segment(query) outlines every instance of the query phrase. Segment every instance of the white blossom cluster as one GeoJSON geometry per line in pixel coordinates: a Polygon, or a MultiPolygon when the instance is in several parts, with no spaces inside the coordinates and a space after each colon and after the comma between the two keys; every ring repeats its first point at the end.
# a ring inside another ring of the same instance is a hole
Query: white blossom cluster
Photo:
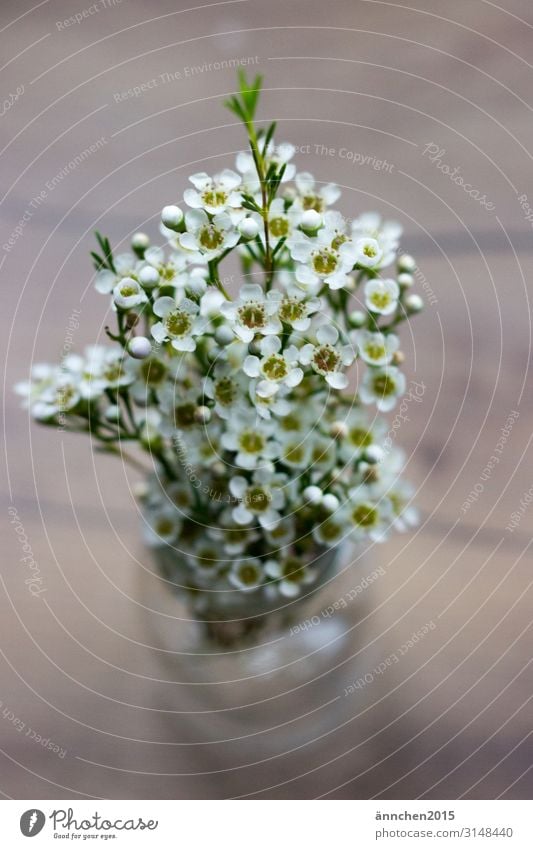
{"type": "Polygon", "coordinates": [[[151,476],[143,496],[148,541],[152,546],[176,548],[188,570],[186,583],[196,599],[231,591],[293,598],[317,581],[316,555],[347,538],[377,541],[416,522],[410,489],[399,477],[403,457],[397,449],[384,450],[387,423],[379,414],[392,410],[406,388],[397,326],[422,308],[421,298],[412,294],[414,259],[398,253],[400,226],[367,213],[350,221],[332,207],[340,198],[338,186],[318,183],[311,174],[298,172],[292,162],[294,147],[257,136],[255,149],[238,155],[234,169],[192,175],[181,204],[164,207],[160,229],[167,246],[152,247],[145,233],[133,236],[131,252],[114,256],[107,241],[99,237],[102,255],[96,255],[96,290],[108,297],[118,330],[107,332],[113,345],[89,347],[83,356],[69,355],[58,366],[35,366],[29,381],[17,387],[38,421],[88,433],[115,452],[133,442],[154,459],[156,474],[151,476]],[[218,265],[233,251],[242,263],[242,284],[231,296],[226,292],[218,265]]]}

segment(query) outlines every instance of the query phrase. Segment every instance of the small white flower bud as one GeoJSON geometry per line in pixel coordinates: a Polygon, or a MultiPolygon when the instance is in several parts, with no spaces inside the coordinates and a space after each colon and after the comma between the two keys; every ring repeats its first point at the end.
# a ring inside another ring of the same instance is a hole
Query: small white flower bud
{"type": "Polygon", "coordinates": [[[162,444],[162,437],[156,428],[148,422],[145,422],[141,428],[139,433],[139,437],[141,444],[149,448],[158,449],[162,444]]]}
{"type": "Polygon", "coordinates": [[[363,479],[366,484],[371,484],[375,483],[380,480],[380,476],[379,471],[376,465],[372,465],[362,462],[359,467],[359,470],[363,476],[363,479]]]}
{"type": "Polygon", "coordinates": [[[144,359],[151,355],[152,349],[151,341],[147,338],[142,336],[135,336],[129,341],[127,348],[130,355],[136,359],[144,359]]]}
{"type": "Polygon", "coordinates": [[[48,405],[42,402],[38,401],[31,406],[31,413],[33,418],[39,421],[44,421],[51,418],[53,414],[50,413],[50,409],[48,405]]]}
{"type": "Polygon", "coordinates": [[[132,237],[131,242],[131,246],[134,251],[145,251],[150,245],[150,240],[148,235],[142,232],[136,232],[132,237]]]}
{"type": "Polygon", "coordinates": [[[160,277],[159,273],[155,267],[149,265],[145,265],[138,273],[138,277],[139,281],[144,288],[150,289],[156,286],[159,282],[160,277]]]}
{"type": "Polygon", "coordinates": [[[206,406],[198,406],[194,412],[194,417],[195,421],[199,424],[206,424],[210,421],[211,417],[211,410],[206,406]]]}
{"type": "Polygon", "coordinates": [[[305,500],[309,503],[313,505],[317,505],[321,503],[323,497],[323,493],[319,486],[312,485],[305,488],[303,492],[303,496],[305,500]]]}
{"type": "Polygon", "coordinates": [[[351,326],[355,328],[363,327],[366,323],[366,315],[362,311],[356,310],[349,313],[349,321],[351,326]]]}
{"type": "Polygon", "coordinates": [[[335,512],[338,508],[340,503],[338,498],[332,493],[327,493],[329,494],[325,494],[322,500],[322,505],[327,511],[331,513],[335,512]]]}
{"type": "Polygon", "coordinates": [[[398,284],[403,288],[408,288],[412,287],[415,281],[413,275],[408,273],[404,272],[399,274],[397,280],[398,284]]]}
{"type": "Polygon", "coordinates": [[[123,277],[113,290],[113,300],[116,306],[124,310],[128,310],[133,308],[147,299],[140,285],[134,278],[128,277],[123,277]]]}
{"type": "Polygon", "coordinates": [[[383,460],[384,456],[384,451],[380,446],[376,445],[371,445],[366,448],[364,455],[366,462],[371,465],[375,465],[379,463],[383,460]]]}
{"type": "Polygon", "coordinates": [[[216,329],[214,336],[217,344],[224,347],[232,342],[235,337],[233,332],[230,327],[226,325],[222,325],[216,329]]]}
{"type": "Polygon", "coordinates": [[[286,186],[283,190],[283,195],[282,193],[283,198],[287,200],[294,201],[297,195],[297,192],[295,188],[291,186],[286,186]]]}
{"type": "Polygon", "coordinates": [[[398,258],[397,267],[399,272],[404,272],[411,273],[415,271],[416,267],[416,261],[412,256],[407,254],[403,254],[398,258]]]}
{"type": "Polygon", "coordinates": [[[149,488],[148,484],[144,481],[137,481],[131,486],[131,490],[133,495],[136,500],[141,501],[145,499],[149,494],[149,488]]]}
{"type": "Polygon", "coordinates": [[[238,228],[239,232],[243,238],[249,240],[254,239],[258,235],[259,231],[259,226],[257,221],[250,217],[245,218],[239,223],[238,228]]]}
{"type": "Polygon", "coordinates": [[[344,438],[348,435],[348,427],[345,421],[338,420],[332,423],[330,427],[330,435],[335,438],[335,437],[344,438]]]}
{"type": "Polygon", "coordinates": [[[193,294],[200,296],[204,294],[207,290],[208,285],[204,275],[203,274],[193,273],[197,270],[193,268],[193,270],[189,276],[186,289],[193,294]]]}
{"type": "Polygon", "coordinates": [[[323,221],[322,216],[315,209],[311,209],[305,211],[302,216],[301,220],[300,225],[303,230],[310,231],[316,231],[322,225],[323,221]]]}
{"type": "Polygon", "coordinates": [[[423,300],[420,296],[415,294],[410,294],[405,300],[405,306],[408,311],[414,313],[420,312],[423,308],[424,304],[423,300]]]}
{"type": "Polygon", "coordinates": [[[107,421],[112,422],[116,422],[120,420],[121,412],[119,406],[115,405],[111,405],[107,407],[104,413],[104,417],[107,421]]]}
{"type": "Polygon", "coordinates": [[[182,210],[177,205],[168,205],[163,208],[161,215],[162,222],[168,229],[176,230],[180,227],[184,217],[182,210]]]}
{"type": "Polygon", "coordinates": [[[396,366],[400,365],[405,361],[405,357],[404,353],[400,350],[398,350],[393,353],[392,360],[391,359],[392,364],[396,366]]]}

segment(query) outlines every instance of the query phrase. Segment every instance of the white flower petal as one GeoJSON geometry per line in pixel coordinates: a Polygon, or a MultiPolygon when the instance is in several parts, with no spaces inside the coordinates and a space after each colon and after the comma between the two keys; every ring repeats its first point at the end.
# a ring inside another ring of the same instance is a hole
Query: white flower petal
{"type": "Polygon", "coordinates": [[[239,504],[232,512],[232,516],[235,522],[240,525],[246,525],[250,523],[253,518],[253,514],[248,511],[243,504],[239,504]]]}
{"type": "Polygon", "coordinates": [[[335,345],[339,337],[339,333],[336,327],[332,325],[324,324],[317,329],[316,335],[317,339],[320,344],[326,344],[335,345]]]}
{"type": "Polygon", "coordinates": [[[244,361],[243,366],[243,371],[250,377],[257,377],[261,374],[260,367],[260,361],[258,357],[252,355],[248,355],[244,361]]]}
{"type": "Polygon", "coordinates": [[[348,379],[346,375],[341,372],[333,372],[328,374],[325,378],[327,382],[332,388],[340,390],[346,388],[348,385],[348,379]]]}
{"type": "Polygon", "coordinates": [[[308,261],[311,255],[313,248],[313,243],[309,241],[302,241],[296,242],[291,248],[291,254],[292,258],[299,262],[304,263],[308,261]]]}
{"type": "Polygon", "coordinates": [[[201,191],[208,187],[212,182],[211,177],[205,172],[199,172],[194,174],[189,177],[189,181],[195,186],[195,188],[201,191]]]}
{"type": "Polygon", "coordinates": [[[257,383],[256,390],[257,395],[261,398],[270,398],[274,396],[279,390],[278,384],[268,380],[262,380],[257,383]]]}
{"type": "Polygon", "coordinates": [[[309,343],[300,348],[299,357],[300,362],[304,365],[309,365],[312,359],[315,350],[315,346],[309,343]]]}
{"type": "Polygon", "coordinates": [[[116,282],[116,275],[112,272],[106,269],[98,272],[95,279],[95,288],[99,293],[108,294],[113,290],[116,282]]]}
{"type": "Polygon", "coordinates": [[[286,385],[292,388],[300,384],[303,378],[304,374],[302,369],[298,368],[291,369],[291,371],[285,381],[286,385]]]}
{"type": "Polygon", "coordinates": [[[241,182],[241,177],[235,172],[230,169],[224,169],[217,177],[217,181],[222,187],[228,191],[232,190],[239,186],[241,182]]]}
{"type": "Polygon", "coordinates": [[[341,194],[341,190],[336,184],[330,183],[325,186],[320,190],[320,194],[322,198],[323,198],[327,205],[331,205],[337,201],[341,194]]]}
{"type": "Polygon", "coordinates": [[[194,339],[190,336],[186,336],[181,338],[173,339],[171,343],[173,348],[181,352],[193,352],[196,348],[196,343],[194,339]]]}
{"type": "Polygon", "coordinates": [[[202,199],[199,193],[195,190],[189,188],[184,191],[183,196],[184,202],[190,207],[194,209],[198,209],[202,208],[203,204],[202,199]]]}
{"type": "Polygon", "coordinates": [[[160,317],[164,317],[177,307],[175,299],[168,296],[164,296],[159,298],[154,302],[153,309],[154,314],[160,317]]]}
{"type": "Polygon", "coordinates": [[[248,484],[245,478],[241,476],[234,476],[230,481],[229,485],[230,493],[236,498],[242,498],[244,495],[248,486],[248,484]]]}
{"type": "Polygon", "coordinates": [[[203,226],[209,222],[208,216],[204,210],[195,210],[188,210],[185,215],[185,224],[188,231],[195,233],[203,226]]]}
{"type": "Polygon", "coordinates": [[[260,346],[261,354],[266,357],[276,353],[280,350],[282,344],[280,339],[276,336],[271,335],[264,338],[261,342],[260,346]]]}
{"type": "Polygon", "coordinates": [[[260,284],[246,284],[241,287],[239,294],[241,300],[245,302],[250,301],[256,301],[260,303],[264,301],[264,291],[260,284]]]}

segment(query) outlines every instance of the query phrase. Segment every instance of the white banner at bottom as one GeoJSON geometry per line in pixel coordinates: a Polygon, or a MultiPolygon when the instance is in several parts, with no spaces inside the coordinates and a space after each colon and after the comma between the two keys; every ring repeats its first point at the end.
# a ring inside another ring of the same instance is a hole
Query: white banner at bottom
{"type": "Polygon", "coordinates": [[[3,847],[29,846],[28,841],[35,838],[35,848],[70,843],[124,847],[201,847],[214,846],[218,849],[270,849],[274,846],[340,846],[357,849],[370,846],[419,848],[430,847],[504,847],[526,849],[533,847],[533,828],[530,803],[526,801],[366,801],[362,800],[322,801],[256,800],[245,801],[155,800],[49,801],[0,801],[0,821],[3,847]]]}

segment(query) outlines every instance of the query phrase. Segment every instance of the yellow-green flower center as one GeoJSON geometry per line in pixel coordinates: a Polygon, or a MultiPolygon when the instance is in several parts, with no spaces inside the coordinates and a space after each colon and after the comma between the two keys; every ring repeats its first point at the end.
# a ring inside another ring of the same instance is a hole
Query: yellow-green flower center
{"type": "Polygon", "coordinates": [[[372,433],[362,428],[356,427],[350,429],[348,436],[351,444],[358,448],[365,448],[372,444],[372,433]]]}
{"type": "Polygon", "coordinates": [[[191,502],[191,499],[186,491],[181,489],[172,494],[172,500],[175,505],[180,508],[185,508],[189,506],[191,502]]]}
{"type": "Polygon", "coordinates": [[[365,346],[364,350],[368,358],[372,360],[379,360],[386,357],[386,349],[383,344],[372,342],[368,342],[365,346]]]}
{"type": "Polygon", "coordinates": [[[320,463],[327,459],[328,454],[331,450],[331,446],[325,446],[321,444],[315,444],[312,451],[311,456],[313,463],[320,463]]]}
{"type": "Polygon", "coordinates": [[[297,431],[300,426],[300,420],[296,414],[290,414],[280,419],[280,423],[283,430],[288,431],[297,431]]]}
{"type": "Polygon", "coordinates": [[[266,440],[262,434],[249,430],[240,434],[239,441],[239,448],[247,453],[255,454],[260,452],[264,448],[266,440]]]}
{"type": "Polygon", "coordinates": [[[241,564],[238,571],[239,578],[242,583],[246,585],[252,585],[258,583],[258,572],[257,567],[252,563],[246,563],[241,564]]]}
{"type": "Polygon", "coordinates": [[[237,392],[235,384],[231,378],[226,376],[216,381],[214,389],[214,394],[217,401],[223,406],[228,406],[232,404],[236,397],[237,392]]]}
{"type": "Polygon", "coordinates": [[[159,270],[160,276],[163,280],[169,281],[173,280],[176,274],[176,269],[172,265],[168,264],[169,265],[164,265],[160,266],[159,270]]]}
{"type": "Polygon", "coordinates": [[[300,444],[296,444],[288,447],[284,454],[284,458],[288,463],[292,463],[296,464],[300,463],[304,460],[305,456],[305,451],[304,446],[300,444]]]}
{"type": "Polygon", "coordinates": [[[216,207],[225,205],[228,197],[227,193],[221,189],[210,188],[203,191],[201,196],[206,206],[216,207]]]}
{"type": "Polygon", "coordinates": [[[393,378],[386,374],[378,374],[373,379],[373,385],[376,395],[387,397],[395,394],[396,388],[396,384],[393,378]]]}
{"type": "Polygon", "coordinates": [[[269,228],[272,235],[276,238],[282,238],[287,236],[289,231],[289,223],[287,218],[281,217],[277,217],[270,220],[269,223],[269,228]]]}
{"type": "Polygon", "coordinates": [[[357,526],[368,528],[376,525],[379,517],[377,509],[372,505],[368,503],[363,503],[356,506],[352,512],[352,519],[357,526]]]}
{"type": "Polygon", "coordinates": [[[184,404],[176,405],[174,413],[176,426],[181,427],[189,427],[195,424],[195,418],[196,404],[189,402],[184,404]]]}
{"type": "Polygon", "coordinates": [[[164,320],[165,326],[169,335],[176,338],[185,336],[191,330],[192,322],[190,315],[182,310],[175,310],[167,315],[164,320]]]}
{"type": "Polygon", "coordinates": [[[343,244],[348,240],[347,236],[341,233],[337,233],[331,242],[331,246],[332,250],[337,251],[339,247],[343,244]]]}
{"type": "Polygon", "coordinates": [[[147,385],[157,385],[163,381],[167,373],[167,368],[161,361],[153,359],[143,360],[141,364],[140,373],[142,378],[147,385]]]}
{"type": "Polygon", "coordinates": [[[238,315],[241,323],[249,329],[262,328],[266,325],[266,311],[263,304],[255,302],[249,302],[238,309],[238,315]]]}
{"type": "Polygon", "coordinates": [[[107,365],[104,371],[104,376],[106,380],[110,383],[114,383],[119,381],[123,375],[122,363],[118,362],[114,362],[107,365]]]}
{"type": "Polygon", "coordinates": [[[67,385],[61,387],[56,390],[56,405],[59,409],[63,409],[69,406],[75,396],[75,392],[73,386],[67,385]]]}
{"type": "Polygon", "coordinates": [[[380,290],[372,292],[369,299],[373,306],[379,309],[383,309],[389,306],[391,302],[391,295],[386,291],[381,291],[380,290]]]}
{"type": "Polygon", "coordinates": [[[287,558],[282,565],[282,575],[283,579],[296,583],[300,583],[303,579],[305,574],[305,567],[297,558],[287,558]]]}
{"type": "Polygon", "coordinates": [[[272,500],[272,494],[260,486],[253,486],[247,490],[244,501],[245,505],[251,512],[260,513],[267,510],[272,500]]]}
{"type": "Polygon", "coordinates": [[[404,507],[404,499],[396,492],[389,492],[388,497],[390,501],[394,511],[395,515],[400,515],[404,507]]]}
{"type": "Polygon", "coordinates": [[[224,234],[212,224],[202,226],[199,236],[199,241],[202,247],[207,250],[216,250],[224,243],[224,234]]]}
{"type": "Polygon", "coordinates": [[[320,527],[320,533],[323,539],[330,542],[335,540],[339,538],[342,533],[342,529],[340,525],[336,522],[330,519],[322,523],[320,527]]]}
{"type": "Polygon", "coordinates": [[[246,541],[248,535],[246,530],[242,528],[229,528],[224,530],[224,534],[225,538],[229,544],[237,544],[246,541]]]}
{"type": "Polygon", "coordinates": [[[314,210],[318,212],[323,212],[325,208],[325,204],[323,200],[320,196],[314,195],[307,195],[302,198],[302,205],[304,210],[314,210]]]}
{"type": "Polygon", "coordinates": [[[338,260],[336,254],[329,250],[325,249],[315,253],[313,256],[313,267],[315,272],[320,275],[330,275],[336,271],[338,264],[338,260]]]}
{"type": "Polygon", "coordinates": [[[313,363],[318,372],[324,374],[334,372],[340,363],[340,355],[330,344],[325,344],[316,348],[313,355],[313,363]]]}
{"type": "Polygon", "coordinates": [[[174,529],[174,525],[170,519],[166,517],[162,517],[157,520],[155,526],[155,530],[159,536],[167,536],[173,533],[174,529]]]}
{"type": "Polygon", "coordinates": [[[279,539],[283,539],[286,533],[286,529],[280,524],[269,532],[271,537],[276,540],[279,539]]]}
{"type": "Polygon", "coordinates": [[[198,564],[203,570],[211,570],[216,568],[218,563],[218,553],[216,549],[206,548],[199,551],[196,556],[198,564]]]}
{"type": "Polygon", "coordinates": [[[284,379],[288,373],[287,365],[284,357],[278,354],[272,354],[263,362],[262,367],[263,372],[267,378],[273,381],[279,381],[284,379]]]}
{"type": "Polygon", "coordinates": [[[286,323],[291,323],[305,317],[306,313],[305,307],[303,303],[294,298],[284,298],[279,309],[279,316],[282,321],[286,323]]]}

